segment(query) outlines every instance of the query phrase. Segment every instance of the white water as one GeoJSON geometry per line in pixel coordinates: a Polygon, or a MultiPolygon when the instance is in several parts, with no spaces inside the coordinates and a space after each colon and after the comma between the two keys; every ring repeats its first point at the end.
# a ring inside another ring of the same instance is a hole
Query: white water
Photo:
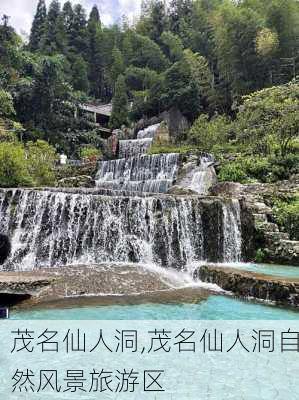
{"type": "Polygon", "coordinates": [[[178,166],[179,154],[160,154],[156,155],[142,155],[135,157],[99,162],[99,169],[96,178],[96,187],[117,190],[123,190],[139,192],[165,193],[172,185],[176,177],[178,166]]]}
{"type": "Polygon", "coordinates": [[[241,229],[240,208],[240,204],[238,200],[234,199],[229,205],[223,205],[223,216],[224,214],[223,223],[223,246],[224,262],[240,262],[242,255],[242,240],[241,229]]]}
{"type": "Polygon", "coordinates": [[[152,139],[154,138],[161,124],[160,123],[158,124],[152,125],[144,129],[139,131],[137,134],[137,139],[151,138],[152,139]]]}
{"type": "Polygon", "coordinates": [[[176,198],[170,196],[150,197],[141,197],[107,196],[31,190],[2,190],[0,194],[1,201],[0,216],[0,230],[11,238],[12,246],[12,253],[5,265],[5,269],[26,269],[77,264],[94,264],[110,262],[130,262],[148,264],[155,264],[165,267],[173,267],[177,269],[184,269],[189,265],[198,263],[204,260],[214,262],[239,261],[241,248],[238,220],[238,202],[228,201],[222,204],[218,201],[207,203],[196,197],[176,198]],[[215,231],[215,220],[206,218],[214,215],[219,225],[215,231]]]}
{"type": "Polygon", "coordinates": [[[153,139],[149,138],[142,138],[144,139],[132,140],[123,140],[119,141],[119,158],[128,158],[137,156],[141,154],[145,154],[150,148],[152,144],[153,139]]]}
{"type": "Polygon", "coordinates": [[[200,160],[200,166],[194,169],[192,179],[189,188],[195,192],[202,195],[208,195],[210,188],[215,184],[217,180],[216,173],[214,167],[214,159],[210,156],[203,156],[200,160]]]}

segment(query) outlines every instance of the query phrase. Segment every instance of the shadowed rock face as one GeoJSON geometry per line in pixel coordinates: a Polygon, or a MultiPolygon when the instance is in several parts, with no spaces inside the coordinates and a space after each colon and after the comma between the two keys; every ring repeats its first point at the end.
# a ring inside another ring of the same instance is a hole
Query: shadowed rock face
{"type": "Polygon", "coordinates": [[[4,264],[4,263],[10,254],[11,250],[11,244],[9,239],[6,235],[2,234],[0,234],[0,264],[4,264]]]}

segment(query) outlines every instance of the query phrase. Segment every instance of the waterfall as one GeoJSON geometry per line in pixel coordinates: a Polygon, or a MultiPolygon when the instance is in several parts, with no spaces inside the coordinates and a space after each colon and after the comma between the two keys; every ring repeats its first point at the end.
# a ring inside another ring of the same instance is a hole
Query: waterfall
{"type": "Polygon", "coordinates": [[[151,138],[152,140],[155,136],[155,135],[161,124],[160,123],[158,124],[152,125],[144,129],[139,131],[137,135],[137,139],[151,138]]]}
{"type": "Polygon", "coordinates": [[[189,188],[199,194],[204,195],[208,195],[210,188],[216,183],[217,179],[216,173],[214,167],[215,159],[210,155],[208,154],[201,157],[200,162],[200,166],[194,169],[193,174],[189,188]]]}
{"type": "Polygon", "coordinates": [[[96,183],[97,187],[107,189],[140,192],[165,193],[172,186],[177,174],[179,158],[179,154],[160,154],[156,155],[142,155],[135,157],[125,158],[116,160],[104,161],[99,164],[99,169],[96,178],[96,183]]]}
{"type": "Polygon", "coordinates": [[[241,231],[240,204],[238,200],[234,199],[228,204],[223,204],[223,262],[240,262],[242,255],[242,240],[241,231]]]}
{"type": "Polygon", "coordinates": [[[129,140],[123,140],[119,141],[119,158],[127,158],[137,156],[141,154],[145,154],[148,151],[152,144],[153,139],[149,138],[143,138],[145,139],[129,140]]]}
{"type": "Polygon", "coordinates": [[[185,198],[169,196],[134,197],[114,196],[107,196],[91,194],[50,191],[17,189],[17,190],[0,190],[0,231],[10,238],[12,245],[12,252],[4,266],[5,270],[28,269],[68,265],[113,262],[125,262],[152,263],[167,267],[184,268],[191,263],[205,260],[216,262],[228,257],[234,260],[238,259],[240,249],[238,227],[236,223],[239,219],[237,203],[229,200],[224,204],[218,199],[208,200],[190,196],[185,198]],[[227,228],[223,235],[221,226],[227,228]],[[217,218],[223,218],[216,224],[217,218]]]}

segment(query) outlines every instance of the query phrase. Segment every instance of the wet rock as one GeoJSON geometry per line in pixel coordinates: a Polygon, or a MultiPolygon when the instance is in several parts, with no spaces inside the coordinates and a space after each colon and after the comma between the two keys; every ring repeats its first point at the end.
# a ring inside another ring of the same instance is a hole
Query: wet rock
{"type": "Polygon", "coordinates": [[[236,270],[238,269],[211,266],[202,266],[197,269],[195,277],[205,282],[216,284],[226,291],[229,291],[240,297],[254,297],[258,299],[274,301],[278,304],[287,305],[297,307],[299,303],[299,296],[298,292],[299,286],[299,280],[286,279],[260,274],[256,274],[252,272],[242,271],[236,270]]]}

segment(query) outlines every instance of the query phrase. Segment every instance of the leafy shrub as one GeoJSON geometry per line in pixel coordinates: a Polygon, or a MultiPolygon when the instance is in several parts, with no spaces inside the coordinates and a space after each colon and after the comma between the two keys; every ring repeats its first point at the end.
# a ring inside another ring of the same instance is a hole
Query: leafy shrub
{"type": "Polygon", "coordinates": [[[30,176],[24,148],[22,145],[17,143],[4,142],[0,144],[0,187],[6,187],[29,186],[33,184],[33,180],[30,176]]]}
{"type": "Polygon", "coordinates": [[[90,145],[91,146],[87,146],[81,147],[80,152],[80,158],[84,160],[92,161],[96,160],[101,157],[102,154],[100,150],[90,145]]]}
{"type": "Polygon", "coordinates": [[[244,158],[242,161],[242,166],[243,168],[246,173],[246,175],[253,179],[260,180],[258,181],[266,182],[269,180],[270,176],[271,166],[267,159],[268,158],[251,157],[247,157],[249,158],[244,158]]]}
{"type": "Polygon", "coordinates": [[[40,186],[50,186],[55,183],[55,179],[54,166],[57,155],[55,149],[45,141],[41,140],[37,140],[36,142],[28,142],[26,146],[27,158],[28,169],[31,176],[33,180],[35,185],[40,186]]]}
{"type": "Polygon", "coordinates": [[[227,142],[228,138],[229,131],[231,130],[231,126],[230,122],[227,118],[223,116],[219,116],[215,117],[210,120],[208,115],[202,114],[194,123],[189,133],[189,141],[199,147],[202,151],[206,151],[208,152],[213,150],[214,146],[218,146],[227,142]]]}
{"type": "Polygon", "coordinates": [[[298,174],[299,172],[299,155],[298,153],[296,154],[289,154],[283,158],[271,157],[269,160],[271,166],[272,176],[273,177],[272,181],[275,181],[289,179],[291,175],[298,174]]]}
{"type": "Polygon", "coordinates": [[[255,260],[255,262],[259,263],[263,263],[264,262],[266,257],[264,251],[262,249],[258,249],[256,253],[255,260]]]}
{"type": "Polygon", "coordinates": [[[238,162],[233,162],[225,165],[221,168],[220,172],[218,177],[221,182],[229,181],[232,182],[247,183],[249,179],[246,173],[243,168],[242,164],[238,162]]]}
{"type": "Polygon", "coordinates": [[[288,202],[278,201],[274,208],[274,213],[275,219],[279,226],[285,230],[290,236],[291,240],[299,240],[299,195],[288,202]]]}

